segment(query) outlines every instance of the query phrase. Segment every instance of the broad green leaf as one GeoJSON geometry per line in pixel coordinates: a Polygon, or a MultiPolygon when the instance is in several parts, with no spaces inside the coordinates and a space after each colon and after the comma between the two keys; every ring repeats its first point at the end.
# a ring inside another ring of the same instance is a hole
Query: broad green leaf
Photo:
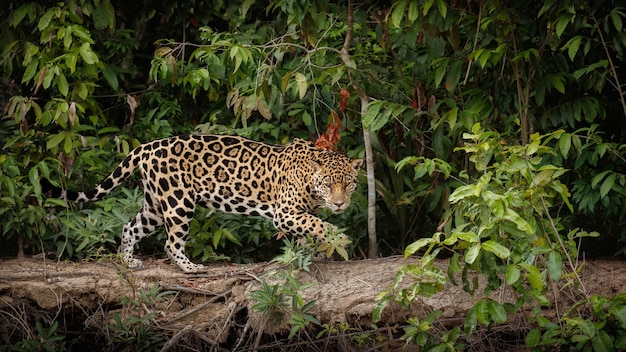
{"type": "Polygon", "coordinates": [[[480,243],[475,243],[475,244],[468,248],[465,253],[464,259],[466,263],[471,264],[476,260],[480,252],[481,247],[480,243]]]}
{"type": "Polygon", "coordinates": [[[611,173],[611,174],[607,176],[600,189],[600,196],[602,197],[606,196],[611,189],[612,189],[617,177],[617,173],[611,173]]]}
{"type": "Polygon", "coordinates": [[[391,302],[392,296],[388,294],[385,294],[375,306],[372,312],[372,319],[373,323],[376,323],[380,321],[382,316],[382,312],[386,306],[391,302]]]}
{"type": "Polygon", "coordinates": [[[459,108],[457,107],[455,107],[447,112],[446,112],[445,116],[448,122],[450,130],[451,129],[452,130],[456,123],[458,115],[458,112],[459,108]]]}
{"type": "Polygon", "coordinates": [[[373,101],[368,104],[366,113],[364,115],[362,121],[363,126],[368,129],[369,129],[371,125],[374,120],[378,115],[381,108],[384,102],[382,101],[373,101]]]}
{"type": "Polygon", "coordinates": [[[416,252],[420,250],[422,248],[434,242],[433,238],[421,238],[407,246],[407,247],[404,252],[404,257],[406,258],[412,255],[416,252]]]}
{"type": "Polygon", "coordinates": [[[38,168],[34,167],[29,170],[29,175],[28,173],[30,183],[34,188],[34,193],[40,197],[41,193],[40,181],[40,177],[38,168]]]}
{"type": "Polygon", "coordinates": [[[88,64],[94,64],[98,62],[99,60],[97,55],[92,51],[89,43],[83,43],[79,50],[79,52],[83,61],[88,64]]]}
{"type": "Polygon", "coordinates": [[[407,0],[402,0],[393,4],[393,8],[391,14],[391,23],[394,27],[399,28],[401,24],[402,19],[404,16],[405,11],[407,4],[407,0]]]}
{"type": "Polygon", "coordinates": [[[59,74],[57,78],[57,86],[61,94],[66,97],[68,95],[69,91],[69,86],[66,78],[62,71],[59,71],[59,74]]]}
{"type": "Polygon", "coordinates": [[[571,147],[571,143],[572,139],[571,138],[571,134],[567,133],[563,133],[559,138],[559,149],[563,157],[567,157],[568,154],[571,147]]]}
{"type": "Polygon", "coordinates": [[[447,6],[445,1],[443,0],[437,0],[437,6],[440,13],[443,18],[445,19],[447,15],[447,6]]]}
{"type": "Polygon", "coordinates": [[[565,14],[561,15],[558,19],[555,27],[556,31],[556,35],[560,38],[567,26],[571,21],[575,15],[568,13],[565,14]]]}
{"type": "Polygon", "coordinates": [[[491,240],[489,240],[481,244],[482,249],[486,251],[490,252],[502,259],[506,259],[506,258],[510,257],[510,253],[509,249],[503,246],[495,241],[491,240]]]}
{"type": "Polygon", "coordinates": [[[103,76],[109,85],[114,91],[118,91],[119,84],[117,76],[114,71],[113,71],[109,65],[105,65],[104,69],[102,71],[103,76]]]}
{"type": "Polygon", "coordinates": [[[39,61],[40,60],[36,58],[31,61],[30,62],[27,66],[22,77],[22,82],[20,83],[24,83],[29,81],[36,75],[38,67],[39,61]]]}
{"type": "Polygon", "coordinates": [[[408,13],[408,18],[412,23],[416,21],[419,15],[419,6],[417,1],[411,1],[409,2],[408,13]]]}
{"type": "Polygon", "coordinates": [[[511,264],[507,266],[505,279],[506,284],[510,286],[514,284],[519,280],[521,272],[518,266],[514,264],[511,264]]]}
{"type": "Polygon", "coordinates": [[[505,323],[507,320],[507,314],[505,309],[503,305],[495,301],[491,300],[490,299],[487,303],[487,305],[488,311],[492,321],[500,324],[505,323]]]}
{"type": "Polygon", "coordinates": [[[297,72],[295,74],[294,72],[295,79],[297,86],[300,100],[301,99],[303,99],[307,92],[308,88],[308,82],[304,74],[297,72]]]}
{"type": "Polygon", "coordinates": [[[571,61],[574,61],[574,59],[579,49],[582,40],[582,36],[576,36],[567,42],[566,46],[568,47],[568,55],[571,61]]]}
{"type": "Polygon", "coordinates": [[[65,137],[65,133],[59,133],[51,136],[48,141],[46,146],[47,150],[49,150],[57,146],[63,141],[65,137]]]}
{"type": "Polygon", "coordinates": [[[613,338],[608,335],[604,330],[598,330],[596,336],[592,340],[592,344],[594,352],[611,352],[615,351],[613,344],[613,338]]]}
{"type": "Polygon", "coordinates": [[[106,29],[109,25],[111,21],[111,17],[113,17],[116,15],[111,11],[113,7],[106,6],[108,1],[103,2],[105,3],[97,4],[92,13],[93,23],[94,21],[94,27],[99,30],[106,29]]]}
{"type": "Polygon", "coordinates": [[[464,330],[467,336],[470,336],[476,328],[477,326],[477,321],[476,304],[469,309],[469,310],[466,315],[464,326],[464,330]]]}
{"type": "Polygon", "coordinates": [[[514,223],[519,230],[527,233],[528,234],[532,234],[534,231],[533,227],[524,219],[516,212],[512,209],[507,207],[506,212],[506,213],[504,217],[505,219],[514,223]]]}
{"type": "Polygon", "coordinates": [[[547,261],[548,268],[548,272],[550,277],[553,282],[557,282],[560,278],[562,273],[562,259],[561,254],[555,251],[551,251],[548,257],[548,263],[547,261]]]}
{"type": "Polygon", "coordinates": [[[559,92],[563,94],[565,93],[565,89],[564,82],[565,84],[565,79],[563,76],[559,75],[552,75],[551,78],[551,83],[554,88],[559,92]]]}
{"type": "Polygon", "coordinates": [[[66,154],[70,154],[73,148],[73,143],[72,138],[68,135],[67,134],[64,140],[64,150],[66,154]]]}
{"type": "Polygon", "coordinates": [[[449,202],[454,204],[459,201],[468,197],[477,197],[480,193],[480,187],[474,184],[469,184],[471,185],[466,185],[458,187],[454,191],[449,197],[449,202]]]}
{"type": "Polygon", "coordinates": [[[40,19],[38,23],[38,28],[40,31],[44,31],[47,27],[48,28],[53,17],[55,17],[55,16],[58,11],[59,15],[61,10],[59,7],[53,7],[48,10],[40,19]]]}
{"type": "Polygon", "coordinates": [[[542,280],[541,273],[538,268],[531,264],[525,263],[518,264],[526,271],[526,277],[530,283],[531,287],[539,291],[543,290],[543,284],[542,280]]]}
{"type": "Polygon", "coordinates": [[[234,60],[235,65],[234,63],[233,73],[237,72],[239,70],[240,66],[243,61],[243,53],[241,53],[238,46],[232,46],[230,52],[230,57],[233,61],[234,60]]]}
{"type": "Polygon", "coordinates": [[[448,92],[451,92],[455,90],[462,74],[463,64],[461,61],[454,61],[449,65],[449,69],[447,73],[446,78],[445,87],[448,92]]]}
{"type": "Polygon", "coordinates": [[[473,243],[478,243],[480,239],[478,235],[474,232],[454,232],[453,235],[457,237],[457,238],[466,242],[473,243]]]}
{"type": "Polygon", "coordinates": [[[13,27],[17,27],[19,24],[21,22],[28,12],[34,11],[36,10],[35,5],[36,7],[36,3],[30,3],[26,5],[22,5],[12,12],[11,17],[11,21],[8,23],[11,23],[13,27]]]}
{"type": "Polygon", "coordinates": [[[488,305],[487,301],[484,299],[477,302],[474,307],[476,308],[476,315],[478,322],[479,322],[484,325],[488,325],[490,323],[489,316],[489,312],[488,305]]]}
{"type": "Polygon", "coordinates": [[[540,341],[541,337],[541,332],[537,329],[531,329],[527,334],[525,338],[525,345],[528,347],[534,347],[538,345],[540,341]]]}
{"type": "Polygon", "coordinates": [[[591,187],[595,189],[596,185],[610,172],[612,171],[610,170],[606,170],[594,176],[591,181],[591,187]]]}
{"type": "Polygon", "coordinates": [[[609,312],[619,323],[620,327],[624,330],[626,330],[626,305],[620,304],[619,305],[613,306],[609,308],[609,312]]]}
{"type": "Polygon", "coordinates": [[[622,20],[620,15],[620,11],[616,10],[618,9],[613,9],[611,12],[611,19],[615,28],[618,33],[622,31],[623,25],[622,20]]]}

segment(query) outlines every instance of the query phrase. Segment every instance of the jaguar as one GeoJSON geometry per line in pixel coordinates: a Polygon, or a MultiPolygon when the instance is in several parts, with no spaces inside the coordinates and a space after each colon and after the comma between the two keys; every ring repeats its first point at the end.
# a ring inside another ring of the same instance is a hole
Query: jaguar
{"type": "Polygon", "coordinates": [[[353,159],[340,152],[318,148],[311,142],[298,138],[285,145],[268,144],[237,136],[202,134],[187,134],[148,142],[133,149],[117,167],[98,185],[87,191],[73,191],[54,186],[48,180],[44,186],[51,196],[75,202],[87,202],[102,199],[139,168],[143,190],[143,204],[141,209],[123,228],[119,252],[126,265],[131,268],[142,268],[142,262],[133,256],[135,244],[161,226],[165,226],[167,236],[164,250],[171,260],[183,271],[189,273],[206,271],[206,267],[192,262],[184,253],[191,219],[198,204],[225,212],[270,218],[279,231],[300,236],[310,234],[324,240],[328,232],[338,229],[333,225],[320,219],[318,215],[322,208],[327,208],[334,213],[340,213],[350,205],[363,159],[353,159]]]}

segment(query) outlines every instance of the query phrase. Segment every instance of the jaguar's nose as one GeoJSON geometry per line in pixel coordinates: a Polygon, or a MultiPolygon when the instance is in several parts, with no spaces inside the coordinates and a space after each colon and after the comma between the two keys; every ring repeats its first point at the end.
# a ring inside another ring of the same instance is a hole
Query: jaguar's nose
{"type": "Polygon", "coordinates": [[[333,205],[338,209],[342,209],[344,206],[345,205],[345,201],[341,200],[335,200],[334,202],[333,200],[333,205]]]}

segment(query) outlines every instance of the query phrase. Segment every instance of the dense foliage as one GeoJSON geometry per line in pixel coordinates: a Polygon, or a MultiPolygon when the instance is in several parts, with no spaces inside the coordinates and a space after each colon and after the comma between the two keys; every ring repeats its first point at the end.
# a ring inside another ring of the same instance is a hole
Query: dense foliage
{"type": "MultiPolygon", "coordinates": [[[[370,142],[374,152],[378,252],[384,255],[428,249],[426,258],[447,254],[471,291],[467,271],[478,271],[490,279],[485,294],[505,283],[522,296],[507,312],[532,299],[546,304],[546,281],[576,274],[575,258],[587,252],[594,256],[626,254],[626,157],[626,106],[625,85],[626,7],[618,1],[488,1],[400,0],[392,2],[265,1],[171,1],[166,4],[109,0],[72,0],[64,2],[11,2],[0,32],[2,78],[0,102],[4,108],[0,129],[0,228],[7,255],[14,255],[20,242],[28,253],[53,251],[60,258],[81,258],[114,252],[122,224],[136,211],[141,197],[133,182],[109,199],[90,205],[69,204],[42,196],[38,180],[45,176],[70,188],[87,188],[99,182],[131,148],[141,142],[191,130],[239,134],[270,142],[283,143],[294,137],[317,138],[337,113],[345,127],[339,147],[352,156],[363,156],[370,142]]],[[[191,255],[200,261],[228,257],[239,262],[267,259],[278,253],[271,223],[229,216],[202,209],[192,225],[191,255]]],[[[353,258],[368,252],[365,183],[349,212],[331,220],[351,234],[353,258]]],[[[487,300],[465,324],[468,335],[476,325],[502,321],[504,307],[487,300]]],[[[417,293],[434,294],[446,277],[422,268],[408,268],[405,273],[428,272],[433,281],[410,294],[389,292],[385,299],[412,300],[417,293]]],[[[573,343],[561,329],[553,340],[535,331],[527,344],[573,343]]],[[[622,300],[612,303],[614,331],[626,331],[622,300]]],[[[159,235],[144,245],[144,251],[159,251],[159,235]]],[[[426,345],[417,326],[410,338],[426,345]]],[[[539,319],[537,325],[550,332],[551,327],[539,319]]]]}

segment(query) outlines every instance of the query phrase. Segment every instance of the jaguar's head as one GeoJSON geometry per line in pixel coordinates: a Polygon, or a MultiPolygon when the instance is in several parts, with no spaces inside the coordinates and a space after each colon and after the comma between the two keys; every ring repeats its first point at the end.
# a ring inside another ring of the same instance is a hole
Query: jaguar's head
{"type": "Polygon", "coordinates": [[[313,178],[314,190],[322,199],[325,207],[329,209],[334,213],[339,213],[345,210],[350,204],[352,194],[356,188],[358,180],[358,173],[364,161],[363,159],[351,159],[339,153],[333,152],[326,155],[318,160],[310,160],[310,164],[314,170],[313,178]]]}

